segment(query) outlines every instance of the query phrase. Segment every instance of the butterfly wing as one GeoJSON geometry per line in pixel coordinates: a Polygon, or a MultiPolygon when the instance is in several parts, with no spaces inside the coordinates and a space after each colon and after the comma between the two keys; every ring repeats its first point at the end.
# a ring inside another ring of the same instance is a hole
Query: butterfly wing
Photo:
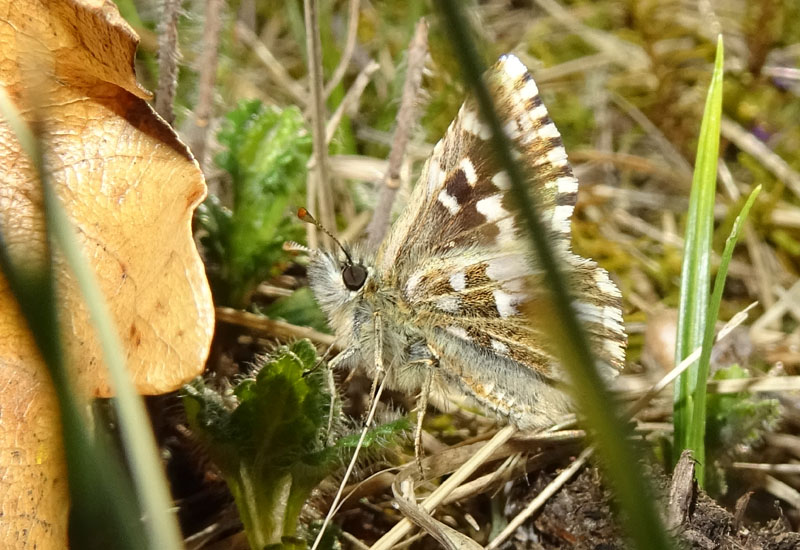
{"type": "MultiPolygon", "coordinates": [[[[490,130],[480,119],[473,101],[467,100],[426,163],[406,209],[396,222],[378,254],[380,267],[385,270],[403,261],[446,251],[454,246],[480,243],[492,246],[518,247],[518,236],[515,222],[505,203],[511,199],[505,193],[509,186],[508,177],[496,164],[490,141],[490,130]]],[[[577,196],[578,183],[572,173],[557,129],[550,119],[531,76],[517,58],[509,55],[504,57],[488,71],[487,78],[507,132],[513,141],[532,178],[531,190],[535,195],[546,225],[553,233],[555,244],[569,247],[570,218],[577,196]]]]}
{"type": "MultiPolygon", "coordinates": [[[[541,330],[527,315],[547,315],[546,286],[536,258],[531,255],[514,213],[507,175],[495,164],[488,128],[481,122],[473,102],[468,100],[427,162],[406,208],[377,254],[377,265],[383,273],[391,273],[416,317],[415,324],[426,332],[429,349],[438,358],[446,384],[526,426],[541,424],[542,406],[552,404],[552,416],[566,409],[566,401],[554,388],[562,377],[541,330]]],[[[559,134],[541,101],[531,76],[517,58],[505,55],[486,75],[506,130],[531,180],[530,184],[557,255],[564,261],[578,315],[586,327],[598,361],[608,373],[623,366],[626,337],[622,322],[620,293],[605,271],[590,260],[579,257],[570,251],[570,220],[577,195],[578,183],[572,172],[559,134]]]]}

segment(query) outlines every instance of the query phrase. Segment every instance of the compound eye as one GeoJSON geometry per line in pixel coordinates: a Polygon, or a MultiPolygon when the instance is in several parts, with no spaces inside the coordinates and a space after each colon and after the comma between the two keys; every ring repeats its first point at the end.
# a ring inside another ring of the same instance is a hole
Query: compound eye
{"type": "Polygon", "coordinates": [[[367,277],[367,270],[363,265],[357,264],[346,264],[342,271],[342,278],[345,285],[349,290],[354,291],[359,290],[364,284],[367,277]]]}

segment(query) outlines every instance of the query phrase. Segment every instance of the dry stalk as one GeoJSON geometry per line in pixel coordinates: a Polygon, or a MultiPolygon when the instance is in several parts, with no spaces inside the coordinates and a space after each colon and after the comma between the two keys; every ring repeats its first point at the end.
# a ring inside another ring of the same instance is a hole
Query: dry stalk
{"type": "Polygon", "coordinates": [[[721,132],[722,136],[734,143],[741,150],[753,156],[778,179],[784,182],[787,186],[796,196],[800,197],[800,174],[791,168],[789,164],[766,145],[731,119],[723,117],[721,121],[721,132]]]}
{"type": "Polygon", "coordinates": [[[194,127],[191,132],[191,148],[201,167],[204,168],[206,152],[208,128],[212,114],[215,82],[216,78],[219,42],[219,37],[221,26],[221,13],[222,0],[206,0],[205,21],[202,42],[204,46],[199,61],[199,73],[198,96],[194,114],[194,127]]]}
{"type": "Polygon", "coordinates": [[[612,102],[627,114],[629,118],[639,125],[658,146],[664,156],[676,170],[682,182],[691,183],[693,170],[691,165],[673,144],[649,118],[631,102],[619,94],[615,93],[611,95],[612,102]]]}
{"type": "Polygon", "coordinates": [[[158,29],[158,55],[159,69],[158,82],[155,101],[155,110],[168,124],[172,125],[174,121],[173,105],[177,87],[179,53],[178,52],[178,33],[177,26],[180,4],[180,0],[165,0],[160,23],[158,29]]]}
{"type": "Polygon", "coordinates": [[[217,321],[242,327],[259,334],[285,341],[290,341],[302,338],[307,338],[316,344],[324,346],[330,346],[334,344],[334,337],[307,327],[297,326],[281,321],[270,319],[264,316],[227,307],[217,307],[215,313],[217,321]]]}
{"type": "MultiPolygon", "coordinates": [[[[311,121],[313,141],[313,165],[309,171],[308,200],[318,220],[331,231],[336,231],[333,203],[328,172],[327,145],[325,139],[325,125],[326,121],[324,96],[321,42],[319,32],[319,6],[317,0],[304,0],[304,14],[311,97],[311,121]]],[[[318,243],[316,229],[309,224],[309,246],[316,247],[318,243]]],[[[327,248],[333,244],[327,235],[322,236],[327,248]]]]}
{"type": "Polygon", "coordinates": [[[293,79],[285,68],[274,56],[267,46],[258,37],[254,32],[242,23],[236,23],[236,32],[239,37],[253,52],[268,72],[275,83],[279,85],[292,99],[300,108],[305,108],[308,103],[308,95],[305,89],[293,79]]]}
{"type": "Polygon", "coordinates": [[[338,86],[345,74],[355,50],[357,36],[360,5],[360,0],[350,0],[348,12],[348,25],[346,41],[342,56],[329,82],[325,85],[324,96],[327,100],[333,90],[338,86]]]}
{"type": "Polygon", "coordinates": [[[339,125],[344,114],[351,112],[363,93],[370,80],[371,75],[379,68],[378,62],[372,61],[364,67],[350,87],[342,100],[326,125],[326,132],[325,141],[328,145],[333,138],[336,129],[339,125]]]}
{"type": "MultiPolygon", "coordinates": [[[[427,512],[431,512],[454,490],[461,485],[476,469],[480,467],[494,451],[510,439],[517,431],[516,427],[509,425],[497,432],[493,438],[482,447],[463,465],[435,490],[420,504],[421,508],[427,512]]],[[[391,548],[410,532],[413,526],[410,520],[403,519],[373,545],[370,550],[387,550],[391,548]]]]}
{"type": "Polygon", "coordinates": [[[392,206],[400,183],[401,167],[412,128],[416,118],[417,99],[421,87],[422,75],[427,54],[427,23],[422,19],[417,26],[409,48],[407,73],[397,118],[397,124],[389,157],[388,166],[378,198],[372,220],[367,229],[369,244],[374,247],[381,241],[389,226],[392,206]]]}

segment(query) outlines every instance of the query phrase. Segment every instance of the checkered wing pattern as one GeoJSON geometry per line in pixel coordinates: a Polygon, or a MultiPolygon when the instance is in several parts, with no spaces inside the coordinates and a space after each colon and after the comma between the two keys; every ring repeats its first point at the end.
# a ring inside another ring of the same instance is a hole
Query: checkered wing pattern
{"type": "MultiPolygon", "coordinates": [[[[475,103],[468,99],[427,162],[406,209],[379,250],[376,260],[380,270],[396,279],[385,283],[398,287],[417,317],[414,324],[429,332],[428,347],[438,359],[445,376],[492,409],[494,399],[508,404],[508,395],[499,395],[490,378],[468,362],[488,358],[485,362],[507,370],[522,381],[531,374],[545,381],[558,379],[560,373],[541,332],[529,316],[546,315],[543,276],[518,224],[506,174],[495,164],[488,127],[481,121],[475,103]],[[465,343],[476,355],[460,353],[465,343]]],[[[488,71],[487,80],[519,162],[523,162],[553,246],[564,265],[575,300],[574,307],[587,330],[601,366],[608,374],[623,366],[626,340],[621,313],[621,295],[604,269],[570,251],[570,223],[578,188],[559,134],[539,96],[536,85],[524,65],[515,56],[505,56],[488,71]]]]}

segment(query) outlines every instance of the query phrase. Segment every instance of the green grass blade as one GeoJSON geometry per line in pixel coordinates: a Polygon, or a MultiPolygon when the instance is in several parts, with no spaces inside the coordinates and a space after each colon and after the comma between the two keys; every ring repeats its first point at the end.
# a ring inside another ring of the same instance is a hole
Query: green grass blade
{"type": "Polygon", "coordinates": [[[743,227],[750,210],[762,188],[759,184],[751,193],[735,221],[730,234],[725,244],[710,301],[702,345],[702,352],[697,364],[697,383],[693,399],[695,409],[692,414],[693,422],[690,427],[689,440],[689,448],[695,450],[695,459],[703,466],[696,470],[698,482],[702,485],[705,478],[705,442],[706,420],[706,389],[709,370],[711,353],[714,340],[716,321],[719,311],[728,270],[729,264],[743,227]]]}
{"type": "MultiPolygon", "coordinates": [[[[707,97],[700,133],[688,213],[680,288],[675,360],[677,364],[702,344],[708,319],[708,315],[713,228],[713,211],[715,194],[722,98],[723,70],[723,43],[720,35],[718,44],[713,74],[707,97]]],[[[691,449],[697,458],[704,453],[702,449],[691,447],[690,434],[694,432],[696,406],[694,401],[698,384],[698,366],[694,365],[678,378],[674,394],[674,457],[676,461],[684,449],[691,449]]]]}
{"type": "Polygon", "coordinates": [[[503,129],[487,87],[482,78],[484,68],[469,31],[460,3],[456,0],[442,0],[436,3],[450,36],[454,51],[459,60],[462,71],[476,98],[483,118],[492,130],[492,143],[498,162],[508,175],[511,182],[511,191],[520,209],[520,214],[551,291],[553,312],[551,336],[557,339],[561,362],[569,372],[573,385],[575,400],[579,405],[593,432],[601,460],[622,509],[626,529],[638,548],[652,550],[665,550],[672,547],[654,506],[655,500],[647,482],[641,471],[636,453],[627,442],[627,432],[611,404],[612,400],[595,368],[587,337],[576,315],[566,283],[549,242],[549,236],[527,189],[521,166],[513,159],[511,145],[503,129]]]}

